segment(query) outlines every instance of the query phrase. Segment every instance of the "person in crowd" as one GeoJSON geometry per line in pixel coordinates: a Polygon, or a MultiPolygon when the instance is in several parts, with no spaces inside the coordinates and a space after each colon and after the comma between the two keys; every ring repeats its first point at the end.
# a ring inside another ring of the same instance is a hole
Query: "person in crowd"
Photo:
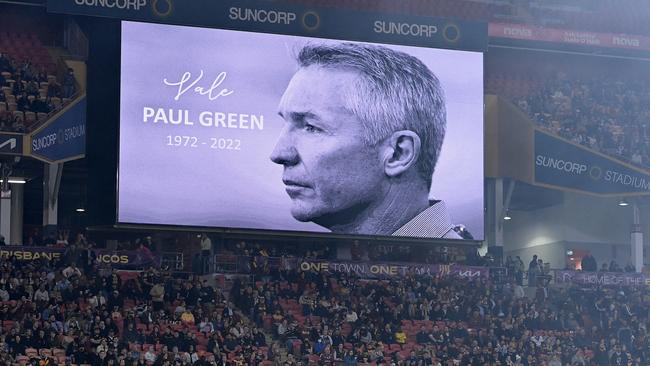
{"type": "Polygon", "coordinates": [[[25,90],[25,86],[21,77],[17,76],[14,82],[12,91],[13,95],[18,96],[22,95],[22,94],[25,90]]]}
{"type": "Polygon", "coordinates": [[[533,255],[533,257],[529,264],[528,269],[528,285],[529,287],[533,287],[537,286],[537,278],[541,273],[541,268],[540,268],[538,259],[537,255],[533,255]]]}
{"type": "Polygon", "coordinates": [[[47,104],[45,99],[40,97],[36,97],[38,98],[35,98],[31,105],[31,110],[36,113],[49,113],[50,111],[50,106],[47,104]]]}
{"type": "Polygon", "coordinates": [[[200,235],[201,259],[201,273],[210,273],[210,267],[212,251],[213,249],[211,240],[205,232],[200,235]]]}
{"type": "Polygon", "coordinates": [[[62,98],[63,96],[63,91],[61,85],[55,80],[50,80],[52,81],[48,81],[47,93],[46,95],[49,101],[52,98],[62,98]]]}
{"type": "Polygon", "coordinates": [[[591,254],[592,253],[587,252],[581,261],[581,267],[583,271],[594,272],[598,270],[598,268],[596,260],[591,254]]]}
{"type": "Polygon", "coordinates": [[[13,74],[15,70],[13,69],[12,64],[9,57],[6,53],[2,52],[0,52],[0,72],[9,72],[13,74]]]}
{"type": "Polygon", "coordinates": [[[26,111],[30,111],[31,103],[30,103],[28,95],[26,91],[24,91],[17,97],[16,102],[17,106],[17,110],[24,112],[26,111]]]}
{"type": "Polygon", "coordinates": [[[63,98],[71,98],[76,92],[76,79],[74,74],[74,70],[72,68],[68,68],[63,80],[63,98]]]}
{"type": "Polygon", "coordinates": [[[37,82],[33,79],[32,80],[28,82],[26,86],[25,91],[27,95],[37,97],[39,96],[39,86],[37,82]]]}
{"type": "Polygon", "coordinates": [[[42,64],[35,79],[39,84],[43,82],[48,82],[48,74],[46,68],[42,64]]]}

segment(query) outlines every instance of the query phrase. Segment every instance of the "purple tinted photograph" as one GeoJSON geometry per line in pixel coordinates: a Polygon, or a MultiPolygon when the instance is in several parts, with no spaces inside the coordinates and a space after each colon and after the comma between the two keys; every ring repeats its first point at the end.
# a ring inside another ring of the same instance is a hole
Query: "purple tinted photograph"
{"type": "Polygon", "coordinates": [[[118,219],[119,223],[171,225],[426,238],[463,239],[458,228],[465,228],[477,241],[484,238],[483,107],[483,53],[427,48],[131,22],[122,22],[122,34],[118,199],[118,219]]]}

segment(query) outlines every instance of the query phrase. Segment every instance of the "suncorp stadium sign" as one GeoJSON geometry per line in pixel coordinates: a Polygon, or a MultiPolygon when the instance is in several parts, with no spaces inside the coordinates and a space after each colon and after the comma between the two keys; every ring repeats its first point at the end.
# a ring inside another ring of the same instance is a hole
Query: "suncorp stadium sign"
{"type": "Polygon", "coordinates": [[[38,159],[50,162],[61,162],[83,157],[85,153],[86,101],[85,96],[81,96],[78,100],[74,101],[69,108],[64,109],[59,116],[56,116],[41,128],[30,135],[30,155],[38,159]]]}
{"type": "Polygon", "coordinates": [[[594,152],[586,148],[569,142],[541,131],[535,131],[535,158],[534,162],[535,184],[546,185],[604,195],[631,194],[650,194],[650,175],[643,170],[594,152]]]}

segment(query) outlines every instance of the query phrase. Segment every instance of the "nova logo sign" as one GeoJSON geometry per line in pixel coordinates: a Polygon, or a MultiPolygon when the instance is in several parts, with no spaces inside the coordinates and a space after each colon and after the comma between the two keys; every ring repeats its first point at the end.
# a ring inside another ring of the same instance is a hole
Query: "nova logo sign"
{"type": "Polygon", "coordinates": [[[614,45],[633,47],[640,47],[640,43],[639,39],[635,38],[631,38],[620,36],[614,36],[612,41],[614,45]]]}

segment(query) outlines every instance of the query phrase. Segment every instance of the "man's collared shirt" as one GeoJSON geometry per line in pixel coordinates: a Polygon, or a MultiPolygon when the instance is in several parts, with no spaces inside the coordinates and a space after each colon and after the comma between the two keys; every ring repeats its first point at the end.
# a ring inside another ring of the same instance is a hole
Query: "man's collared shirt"
{"type": "Polygon", "coordinates": [[[443,201],[435,201],[430,207],[420,213],[393,233],[392,236],[402,236],[428,238],[462,239],[455,230],[445,204],[443,201]]]}

